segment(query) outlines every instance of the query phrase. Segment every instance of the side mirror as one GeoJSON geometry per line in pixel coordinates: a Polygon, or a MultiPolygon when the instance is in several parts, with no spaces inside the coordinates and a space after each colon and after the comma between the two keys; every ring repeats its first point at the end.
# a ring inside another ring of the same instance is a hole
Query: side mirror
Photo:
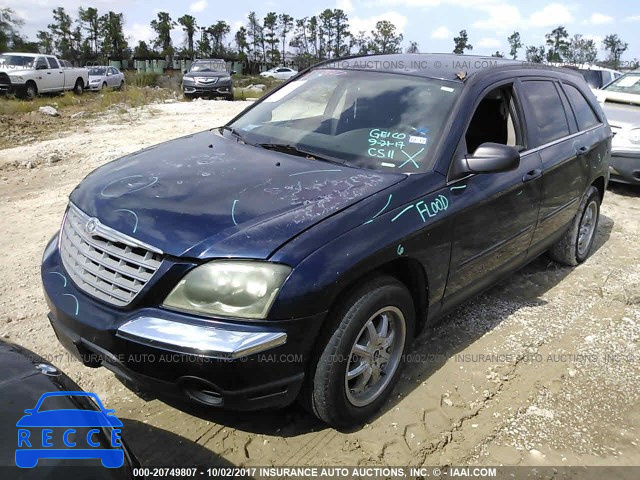
{"type": "Polygon", "coordinates": [[[233,70],[229,73],[232,75],[234,75],[238,73],[234,70],[233,70]]]}
{"type": "Polygon", "coordinates": [[[183,74],[187,74],[189,72],[187,70],[183,70],[183,74]]]}
{"type": "Polygon", "coordinates": [[[461,156],[455,163],[452,173],[452,179],[460,178],[471,173],[481,174],[505,172],[517,169],[520,163],[520,153],[515,147],[499,144],[487,142],[482,144],[470,155],[461,156]]]}

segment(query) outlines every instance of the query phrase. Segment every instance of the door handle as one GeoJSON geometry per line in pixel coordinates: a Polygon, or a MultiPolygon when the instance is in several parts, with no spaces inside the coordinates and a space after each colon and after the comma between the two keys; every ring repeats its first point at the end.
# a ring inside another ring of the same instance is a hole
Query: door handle
{"type": "Polygon", "coordinates": [[[47,72],[48,75],[51,75],[51,72],[47,72]]]}
{"type": "Polygon", "coordinates": [[[576,153],[578,156],[586,154],[589,152],[589,148],[585,146],[581,147],[576,150],[576,153]]]}
{"type": "Polygon", "coordinates": [[[535,169],[528,172],[524,175],[522,179],[523,183],[525,183],[539,178],[542,177],[542,173],[543,173],[541,169],[535,169]]]}

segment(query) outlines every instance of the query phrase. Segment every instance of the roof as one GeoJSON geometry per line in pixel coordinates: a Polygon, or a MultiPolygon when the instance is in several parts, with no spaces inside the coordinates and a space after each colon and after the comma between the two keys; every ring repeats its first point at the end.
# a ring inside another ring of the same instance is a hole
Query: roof
{"type": "Polygon", "coordinates": [[[538,64],[520,60],[515,60],[496,57],[469,55],[445,54],[373,54],[375,55],[356,56],[332,59],[315,65],[311,68],[327,68],[365,70],[373,70],[383,72],[408,74],[431,78],[436,78],[461,81],[466,77],[488,69],[538,69],[548,71],[565,72],[569,71],[543,64],[538,64]],[[462,78],[457,75],[461,72],[465,74],[462,78]]]}
{"type": "MultiPolygon", "coordinates": [[[[10,52],[5,52],[7,53],[2,53],[2,55],[20,56],[27,57],[32,57],[34,58],[40,56],[42,55],[38,53],[30,53],[10,52]]],[[[45,55],[48,56],[54,56],[52,55],[45,55]]]]}

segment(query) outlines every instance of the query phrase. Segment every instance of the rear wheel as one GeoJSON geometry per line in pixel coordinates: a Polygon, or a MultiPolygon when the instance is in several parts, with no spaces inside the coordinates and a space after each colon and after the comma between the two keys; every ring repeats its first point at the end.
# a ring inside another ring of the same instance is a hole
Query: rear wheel
{"type": "Polygon", "coordinates": [[[119,90],[123,90],[125,86],[125,83],[123,79],[120,83],[119,90]]]}
{"type": "Polygon", "coordinates": [[[415,319],[414,305],[411,296],[405,286],[392,277],[383,276],[375,279],[354,291],[335,312],[333,320],[337,325],[320,354],[308,388],[309,403],[316,416],[334,427],[350,427],[363,423],[381,407],[390,393],[399,375],[405,352],[413,338],[415,319]]]}
{"type": "Polygon", "coordinates": [[[103,82],[101,89],[103,89],[103,90],[107,88],[107,83],[105,82],[103,82]]]}
{"type": "Polygon", "coordinates": [[[594,186],[590,186],[585,193],[580,204],[578,211],[565,235],[549,250],[549,254],[552,259],[563,264],[573,266],[580,264],[586,260],[591,250],[596,236],[599,219],[600,207],[601,198],[599,192],[594,186]]]}
{"type": "Polygon", "coordinates": [[[83,79],[77,79],[73,90],[74,94],[78,95],[82,95],[84,91],[84,84],[82,80],[83,79]]]}

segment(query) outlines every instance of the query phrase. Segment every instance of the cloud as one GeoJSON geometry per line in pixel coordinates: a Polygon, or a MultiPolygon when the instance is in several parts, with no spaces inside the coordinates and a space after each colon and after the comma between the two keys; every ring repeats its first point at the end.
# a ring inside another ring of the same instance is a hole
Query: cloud
{"type": "Polygon", "coordinates": [[[473,27],[501,32],[509,31],[517,28],[522,22],[522,17],[518,8],[508,4],[502,4],[502,3],[481,8],[489,14],[488,18],[474,22],[473,27]]]}
{"type": "Polygon", "coordinates": [[[640,15],[633,15],[635,16],[628,17],[623,21],[627,22],[631,22],[640,21],[640,15]]]}
{"type": "Polygon", "coordinates": [[[197,13],[202,12],[207,8],[208,4],[206,0],[200,0],[190,4],[189,9],[190,13],[197,13]]]}
{"type": "Polygon", "coordinates": [[[486,38],[482,38],[476,43],[477,47],[484,48],[499,48],[502,44],[498,39],[492,38],[484,37],[486,38]]]}
{"type": "Polygon", "coordinates": [[[387,20],[394,24],[396,28],[396,33],[402,33],[407,25],[408,21],[407,17],[395,11],[391,11],[370,17],[354,17],[349,19],[350,31],[356,36],[360,31],[364,31],[368,34],[374,29],[376,24],[378,21],[387,20]]]}
{"type": "Polygon", "coordinates": [[[453,38],[453,32],[449,30],[446,26],[442,26],[434,30],[431,34],[431,38],[434,39],[446,39],[453,38]]]}
{"type": "Polygon", "coordinates": [[[151,28],[149,24],[134,23],[131,26],[125,27],[124,31],[125,37],[129,39],[132,47],[136,45],[140,41],[150,42],[155,36],[155,32],[151,28]]]}
{"type": "Polygon", "coordinates": [[[545,27],[563,25],[573,22],[573,16],[567,7],[561,4],[556,3],[552,3],[543,8],[543,9],[533,13],[528,20],[530,24],[535,27],[545,27]]]}
{"type": "Polygon", "coordinates": [[[594,25],[599,25],[611,23],[614,21],[613,17],[599,13],[593,13],[590,18],[586,23],[588,23],[594,25]]]}
{"type": "Polygon", "coordinates": [[[355,9],[351,0],[337,0],[336,4],[336,8],[339,9],[343,10],[344,12],[349,13],[351,12],[355,9]]]}

